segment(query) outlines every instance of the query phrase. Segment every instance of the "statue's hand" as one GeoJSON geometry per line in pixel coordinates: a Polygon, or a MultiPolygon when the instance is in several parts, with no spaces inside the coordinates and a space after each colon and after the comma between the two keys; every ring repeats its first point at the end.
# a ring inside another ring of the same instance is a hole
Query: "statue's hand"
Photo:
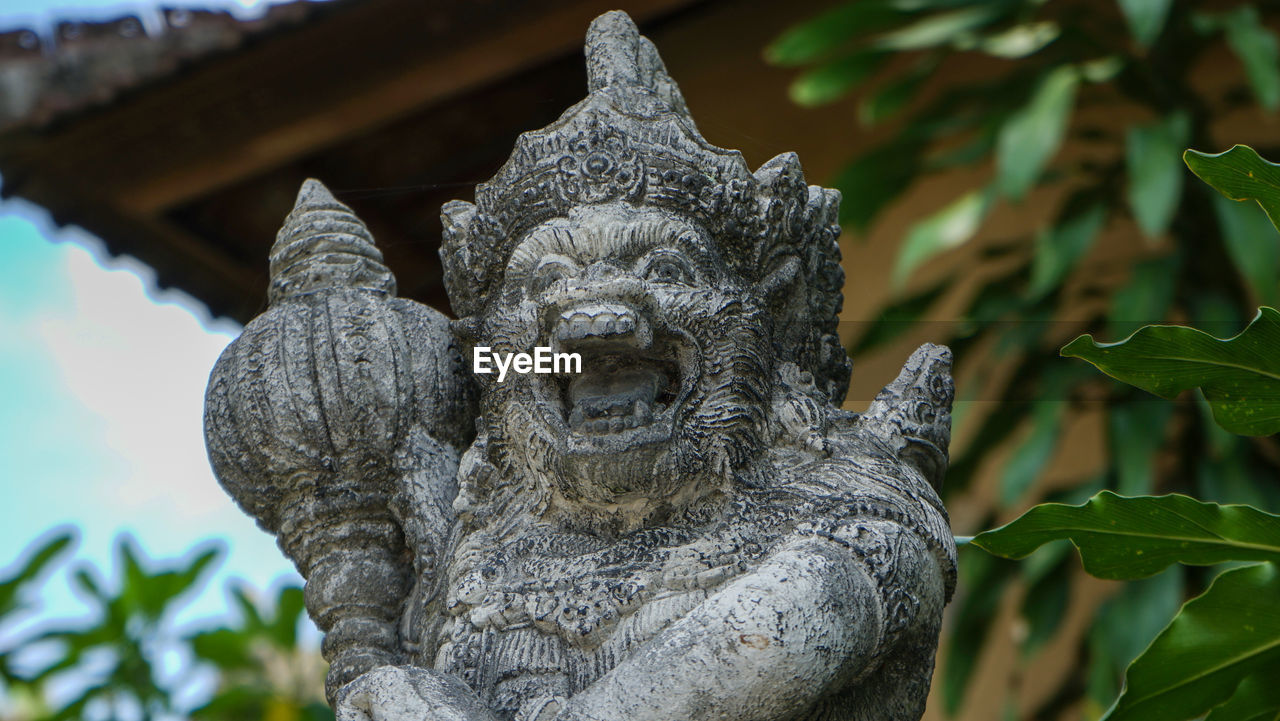
{"type": "Polygon", "coordinates": [[[339,691],[336,707],[336,721],[496,721],[495,717],[484,705],[472,689],[455,676],[424,668],[408,666],[382,666],[374,669],[358,677],[339,691]]]}

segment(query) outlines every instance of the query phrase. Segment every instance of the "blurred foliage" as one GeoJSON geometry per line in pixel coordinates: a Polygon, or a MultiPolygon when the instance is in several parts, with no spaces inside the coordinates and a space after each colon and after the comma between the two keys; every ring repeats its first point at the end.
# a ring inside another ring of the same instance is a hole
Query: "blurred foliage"
{"type": "MultiPolygon", "coordinates": [[[[1025,558],[1045,544],[1069,539],[1079,551],[1086,571],[1101,578],[1128,580],[1149,578],[1175,563],[1197,566],[1259,562],[1222,571],[1203,594],[1188,601],[1140,654],[1116,652],[1134,661],[1126,668],[1123,690],[1103,717],[1105,721],[1159,721],[1204,718],[1208,721],[1280,719],[1280,696],[1273,681],[1280,677],[1280,617],[1274,611],[1280,596],[1280,517],[1247,505],[1217,505],[1179,495],[1126,497],[1105,491],[1080,506],[1048,503],[1035,506],[1009,525],[977,535],[972,544],[1004,558],[1025,558]]],[[[1220,339],[1195,329],[1176,325],[1146,325],[1121,342],[1099,344],[1086,334],[1065,345],[1061,355],[1082,358],[1114,378],[1170,399],[1189,389],[1198,388],[1216,423],[1225,431],[1262,437],[1280,432],[1280,313],[1264,305],[1246,329],[1232,338],[1220,339]]],[[[1251,148],[1239,145],[1216,155],[1190,150],[1183,157],[1192,171],[1232,202],[1256,202],[1280,231],[1280,167],[1263,159],[1251,148]]],[[[1105,650],[1094,663],[1105,665],[1105,650]]],[[[1131,608],[1140,617],[1148,609],[1131,608]]]]}
{"type": "Polygon", "coordinates": [[[216,667],[220,674],[217,692],[208,703],[192,712],[192,718],[201,721],[238,721],[242,719],[268,719],[272,721],[323,721],[334,717],[323,697],[323,684],[326,667],[315,650],[298,647],[297,631],[305,613],[302,588],[295,586],[282,587],[265,615],[242,587],[232,586],[229,591],[239,610],[240,624],[201,632],[189,637],[195,657],[216,667]]]}
{"type": "MultiPolygon", "coordinates": [[[[1120,580],[1151,579],[1174,563],[1200,566],[1250,561],[1260,563],[1221,571],[1203,594],[1187,602],[1144,649],[1104,649],[1095,662],[1106,670],[1108,651],[1120,658],[1135,658],[1125,671],[1124,689],[1103,717],[1106,721],[1185,721],[1209,715],[1209,720],[1274,719],[1280,716],[1280,698],[1265,687],[1280,676],[1280,614],[1274,613],[1280,593],[1280,517],[1246,505],[1218,505],[1179,495],[1124,497],[1105,491],[1079,506],[1051,503],[1038,505],[1010,524],[974,537],[972,544],[1004,558],[1026,558],[1043,545],[1069,539],[1079,552],[1086,570],[1097,577],[1120,580]]],[[[1120,599],[1129,606],[1126,622],[1149,628],[1149,610],[1134,593],[1120,599]]],[[[1150,583],[1133,587],[1140,594],[1158,586],[1150,583]]],[[[1116,628],[1108,619],[1101,625],[1113,634],[1116,628]]],[[[1168,615],[1166,606],[1156,618],[1168,615]]]]}
{"type": "Polygon", "coordinates": [[[185,558],[156,561],[147,558],[127,535],[116,539],[116,580],[107,582],[98,570],[82,563],[66,569],[72,587],[89,607],[88,615],[77,619],[44,619],[38,624],[28,624],[32,602],[74,541],[71,533],[63,531],[32,544],[11,576],[0,580],[0,670],[6,702],[0,711],[3,721],[60,721],[66,719],[153,720],[187,718],[218,720],[320,721],[334,717],[323,699],[324,666],[317,651],[298,645],[298,630],[303,618],[302,589],[286,585],[264,610],[238,585],[228,590],[236,606],[232,624],[194,623],[198,630],[186,632],[176,619],[201,586],[220,555],[217,548],[196,549],[185,558]],[[209,671],[215,679],[211,699],[192,709],[192,698],[207,695],[209,671]]]}
{"type": "MultiPolygon", "coordinates": [[[[1215,148],[1212,126],[1227,115],[1280,109],[1280,54],[1275,5],[1178,0],[859,0],[837,6],[784,32],[765,51],[768,61],[799,70],[790,91],[795,102],[815,108],[844,99],[862,126],[884,132],[884,139],[850,160],[833,182],[845,194],[841,221],[854,233],[863,233],[923,178],[965,168],[986,179],[936,208],[916,208],[916,219],[903,236],[893,274],[898,294],[849,350],[857,355],[877,350],[949,299],[965,305],[958,323],[934,324],[950,336],[929,338],[953,346],[963,379],[966,362],[1008,361],[1009,375],[977,374],[983,388],[960,386],[957,399],[999,399],[995,411],[965,413],[964,444],[955,448],[944,494],[964,493],[997,448],[1011,452],[998,477],[997,505],[980,524],[985,527],[1039,501],[1081,502],[1102,489],[1134,496],[1177,491],[1220,503],[1247,503],[1267,511],[1280,510],[1280,447],[1275,438],[1240,438],[1220,428],[1222,396],[1171,404],[1060,359],[1055,350],[1083,331],[1123,338],[1146,324],[1176,319],[1223,337],[1241,332],[1254,308],[1280,299],[1280,234],[1267,220],[1266,203],[1236,203],[1189,179],[1180,160],[1184,147],[1215,148]],[[1109,465],[1101,472],[1047,494],[1037,481],[1057,454],[1068,416],[1103,400],[1109,465]],[[969,264],[931,265],[928,285],[912,284],[915,273],[941,254],[979,239],[993,210],[1030,202],[1047,209],[1042,224],[1006,238],[983,238],[979,258],[999,270],[976,279],[969,264]],[[1121,285],[1114,260],[1089,260],[1101,235],[1125,222],[1145,241],[1121,285]]],[[[1030,659],[1059,628],[1077,566],[1070,553],[1049,544],[1019,565],[962,550],[962,582],[943,659],[942,695],[945,711],[957,711],[1005,592],[1021,586],[1022,652],[1030,659]]],[[[1073,674],[1028,718],[1052,719],[1081,706],[1094,719],[1117,698],[1124,670],[1207,577],[1177,567],[1127,586],[1098,610],[1073,674]]],[[[1230,188],[1231,169],[1216,183],[1193,152],[1186,163],[1234,201],[1249,197],[1230,188]]],[[[1233,166],[1275,179],[1252,151],[1233,150],[1233,166]]],[[[1275,696],[1270,687],[1249,682],[1240,691],[1275,696]]],[[[985,709],[1008,709],[1009,699],[989,699],[985,709]]]]}

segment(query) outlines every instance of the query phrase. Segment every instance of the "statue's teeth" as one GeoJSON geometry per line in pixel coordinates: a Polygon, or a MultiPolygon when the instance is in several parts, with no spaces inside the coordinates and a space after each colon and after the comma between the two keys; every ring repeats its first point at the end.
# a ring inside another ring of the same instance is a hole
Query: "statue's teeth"
{"type": "Polygon", "coordinates": [[[599,335],[604,335],[612,333],[616,326],[616,319],[613,315],[606,313],[601,313],[592,320],[590,329],[592,334],[599,335]]]}

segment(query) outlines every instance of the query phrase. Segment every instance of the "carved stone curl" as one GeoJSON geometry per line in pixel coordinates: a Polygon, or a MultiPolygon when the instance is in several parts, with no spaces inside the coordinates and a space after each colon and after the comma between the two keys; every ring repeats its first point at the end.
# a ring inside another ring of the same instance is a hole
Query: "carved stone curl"
{"type": "Polygon", "coordinates": [[[863,415],[839,411],[850,369],[834,330],[841,302],[836,191],[806,185],[796,156],[785,153],[751,173],[739,153],[714,147],[702,139],[653,46],[621,12],[595,20],[586,38],[590,95],[549,127],[522,135],[510,160],[470,203],[454,201],[443,208],[445,281],[458,321],[394,296],[394,283],[364,226],[315,181],[308,181],[272,252],[271,305],[224,354],[210,380],[205,424],[211,459],[221,483],[279,542],[307,580],[307,607],[326,635],[330,696],[341,721],[448,719],[643,721],[726,718],[909,721],[923,713],[943,606],[954,587],[955,548],[937,491],[946,468],[952,394],[948,349],[923,345],[863,415]],[[581,373],[472,374],[471,352],[527,353],[540,346],[581,357],[581,373]]]}

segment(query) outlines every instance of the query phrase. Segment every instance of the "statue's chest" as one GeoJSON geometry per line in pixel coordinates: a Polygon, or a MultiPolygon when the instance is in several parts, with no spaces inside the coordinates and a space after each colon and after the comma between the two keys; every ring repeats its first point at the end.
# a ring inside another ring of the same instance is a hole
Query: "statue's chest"
{"type": "Polygon", "coordinates": [[[789,525],[782,512],[770,513],[757,509],[749,517],[711,529],[650,529],[608,544],[581,536],[550,534],[489,552],[451,582],[445,604],[451,619],[446,621],[435,667],[458,674],[497,707],[514,711],[532,695],[571,695],[612,669],[623,658],[691,610],[728,581],[752,568],[789,525]]]}

